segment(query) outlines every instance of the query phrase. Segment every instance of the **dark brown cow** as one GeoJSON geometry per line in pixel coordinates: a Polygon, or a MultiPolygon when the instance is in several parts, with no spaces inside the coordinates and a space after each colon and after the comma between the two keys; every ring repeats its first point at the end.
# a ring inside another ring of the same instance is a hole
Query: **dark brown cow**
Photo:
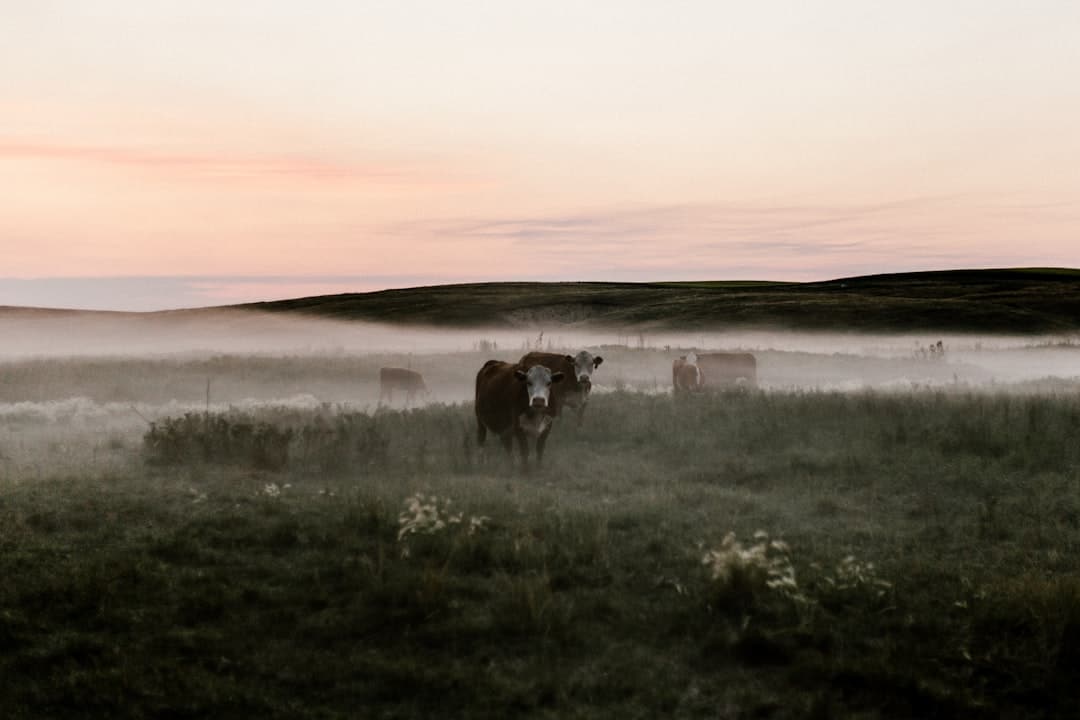
{"type": "Polygon", "coordinates": [[[757,385],[757,365],[756,358],[750,353],[721,352],[697,354],[697,365],[702,375],[704,385],[708,387],[719,387],[735,385],[744,383],[752,387],[757,385]]]}
{"type": "Polygon", "coordinates": [[[489,359],[476,376],[475,407],[479,445],[483,445],[489,430],[498,436],[507,453],[512,452],[512,441],[516,438],[523,466],[527,468],[529,435],[536,438],[537,466],[541,463],[547,435],[554,418],[554,410],[549,402],[552,386],[564,379],[564,373],[539,365],[528,367],[489,359]]]}
{"type": "Polygon", "coordinates": [[[380,393],[379,402],[381,403],[385,400],[389,403],[393,401],[394,390],[404,391],[406,395],[406,404],[410,404],[418,393],[428,394],[429,391],[420,373],[409,369],[393,367],[384,367],[379,370],[380,386],[380,393]]]}
{"type": "Polygon", "coordinates": [[[698,392],[704,388],[704,379],[700,369],[697,364],[697,358],[693,352],[686,356],[681,356],[673,360],[672,369],[673,390],[676,394],[698,392]]]}
{"type": "Polygon", "coordinates": [[[565,377],[562,382],[552,387],[552,405],[555,416],[560,416],[563,406],[576,409],[578,426],[582,425],[584,412],[592,386],[591,379],[592,372],[603,363],[603,359],[584,350],[574,356],[543,352],[529,352],[520,359],[519,364],[528,367],[542,365],[554,371],[562,372],[565,377]]]}

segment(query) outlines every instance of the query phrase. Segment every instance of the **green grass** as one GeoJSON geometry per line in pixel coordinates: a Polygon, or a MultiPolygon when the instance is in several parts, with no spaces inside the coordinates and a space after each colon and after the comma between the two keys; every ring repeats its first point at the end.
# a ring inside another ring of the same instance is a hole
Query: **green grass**
{"type": "Polygon", "coordinates": [[[698,330],[712,328],[750,327],[869,332],[906,331],[1038,333],[1080,330],[1080,270],[1053,268],[1018,269],[946,271],[869,276],[808,283],[733,282],[581,283],[496,283],[436,286],[305,298],[240,306],[275,312],[299,312],[337,318],[420,324],[505,327],[526,325],[553,328],[568,323],[634,329],[698,330]]]}
{"type": "MultiPolygon", "coordinates": [[[[678,717],[1071,717],[1080,698],[1080,554],[1080,399],[1072,395],[730,393],[688,400],[620,392],[594,396],[581,434],[564,422],[552,434],[545,468],[522,475],[498,451],[485,458],[471,442],[471,408],[459,404],[380,413],[351,423],[331,409],[274,411],[246,419],[294,429],[281,471],[262,471],[239,456],[195,453],[147,465],[153,450],[130,441],[112,448],[128,459],[108,471],[36,478],[6,475],[0,500],[0,704],[6,717],[678,717]],[[758,529],[787,542],[803,600],[770,591],[748,574],[728,585],[712,579],[701,559],[731,531],[747,547],[758,529]],[[401,542],[399,515],[414,492],[449,498],[465,522],[401,542]],[[344,465],[321,462],[334,443],[302,449],[305,427],[338,426],[346,440],[375,431],[387,444],[376,456],[357,449],[344,465]],[[838,566],[848,555],[875,566],[871,575],[891,585],[839,581],[838,566]],[[490,518],[478,533],[465,530],[470,515],[490,518]]],[[[236,418],[222,414],[210,426],[222,433],[236,418]]]]}

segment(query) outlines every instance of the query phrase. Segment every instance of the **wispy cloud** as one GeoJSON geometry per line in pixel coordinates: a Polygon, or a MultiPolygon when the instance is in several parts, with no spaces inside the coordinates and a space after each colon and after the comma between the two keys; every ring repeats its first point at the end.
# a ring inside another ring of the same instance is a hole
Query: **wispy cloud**
{"type": "MultiPolygon", "coordinates": [[[[914,197],[886,203],[850,204],[710,204],[616,207],[559,214],[487,219],[462,219],[408,225],[397,228],[397,232],[464,246],[480,241],[509,258],[530,258],[549,273],[584,276],[647,272],[656,277],[734,278],[733,273],[780,279],[819,279],[852,271],[860,272],[1032,262],[1035,246],[1013,243],[1013,234],[1041,223],[1062,237],[1080,218],[1080,204],[1056,204],[1051,207],[995,204],[996,213],[968,196],[914,197]]],[[[1072,265],[1080,261],[1074,252],[1072,265]]]]}
{"type": "MultiPolygon", "coordinates": [[[[312,240],[299,245],[267,242],[267,234],[258,233],[260,257],[276,258],[263,275],[194,274],[182,277],[0,279],[0,304],[128,310],[147,310],[218,305],[444,283],[523,280],[548,281],[771,280],[809,281],[875,273],[972,267],[1044,266],[1080,266],[1074,231],[1080,223],[1080,203],[987,202],[985,198],[929,197],[881,204],[714,204],[618,207],[562,213],[448,219],[347,227],[346,231],[365,240],[327,242],[318,253],[312,240]],[[297,274],[279,270],[286,256],[297,274]],[[321,267],[336,268],[338,274],[321,274],[321,267]]],[[[252,257],[244,256],[244,270],[254,274],[252,257]]]]}
{"type": "Polygon", "coordinates": [[[13,140],[0,140],[0,159],[19,159],[37,161],[75,162],[93,165],[136,170],[194,179],[209,179],[240,182],[258,180],[334,184],[369,183],[382,185],[427,182],[435,180],[431,173],[410,168],[324,157],[302,153],[240,152],[172,152],[136,147],[69,144],[13,140]]]}

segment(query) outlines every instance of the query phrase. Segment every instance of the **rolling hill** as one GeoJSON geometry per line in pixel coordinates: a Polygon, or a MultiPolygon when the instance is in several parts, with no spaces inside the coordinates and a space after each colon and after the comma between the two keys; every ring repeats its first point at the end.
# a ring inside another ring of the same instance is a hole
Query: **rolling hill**
{"type": "Polygon", "coordinates": [[[528,283],[517,282],[447,285],[312,297],[235,306],[277,313],[304,313],[327,317],[407,324],[504,327],[537,326],[590,326],[666,329],[759,327],[866,332],[924,330],[963,332],[1035,333],[1080,331],[1080,270],[1049,268],[941,271],[865,276],[806,283],[754,282],[673,282],[639,283],[579,282],[528,283]]]}

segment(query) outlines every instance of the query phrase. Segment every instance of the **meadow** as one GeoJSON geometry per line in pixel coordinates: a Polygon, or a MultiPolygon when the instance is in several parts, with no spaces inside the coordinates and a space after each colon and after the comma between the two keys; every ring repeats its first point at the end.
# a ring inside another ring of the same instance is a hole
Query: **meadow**
{"type": "Polygon", "coordinates": [[[1080,678],[1080,383],[1069,375],[1002,382],[985,367],[1005,367],[1012,356],[1075,358],[1075,346],[1053,344],[955,353],[947,362],[930,363],[907,351],[865,354],[778,350],[758,352],[763,386],[677,400],[666,392],[672,349],[608,347],[583,427],[566,418],[553,430],[544,467],[523,473],[494,446],[476,447],[468,380],[491,349],[445,354],[63,358],[12,359],[0,366],[0,702],[6,717],[779,717],[1073,717],[1080,678]],[[377,407],[373,375],[379,364],[410,364],[423,370],[436,397],[421,408],[377,407]]]}

